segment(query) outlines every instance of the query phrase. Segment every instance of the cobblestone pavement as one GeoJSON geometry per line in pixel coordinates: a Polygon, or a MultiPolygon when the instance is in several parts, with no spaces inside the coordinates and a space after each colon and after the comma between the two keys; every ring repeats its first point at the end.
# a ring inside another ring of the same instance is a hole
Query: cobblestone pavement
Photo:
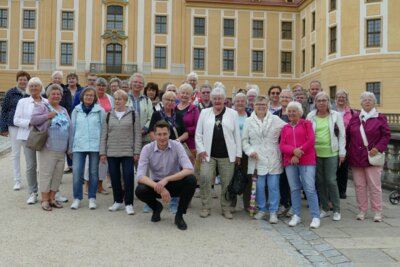
{"type": "Polygon", "coordinates": [[[10,151],[10,143],[8,137],[6,137],[0,136],[0,155],[6,154],[6,153],[10,151]]]}
{"type": "MultiPolygon", "coordinates": [[[[107,212],[107,207],[112,204],[112,194],[97,196],[98,210],[92,211],[87,210],[87,199],[82,200],[82,208],[74,212],[69,209],[70,202],[62,209],[47,213],[41,210],[38,204],[30,206],[26,204],[27,194],[25,180],[22,190],[17,192],[11,190],[12,186],[10,163],[10,153],[0,157],[2,193],[0,197],[0,212],[3,218],[0,222],[0,239],[2,249],[0,255],[1,265],[14,266],[37,266],[50,263],[54,265],[113,266],[129,266],[133,264],[140,266],[153,266],[157,265],[174,266],[184,263],[188,266],[376,266],[400,266],[400,206],[391,205],[388,201],[388,192],[384,191],[384,223],[372,223],[372,214],[368,214],[367,220],[361,222],[355,220],[357,209],[355,203],[354,189],[350,180],[347,199],[341,201],[342,220],[336,223],[330,218],[321,219],[321,228],[312,231],[308,227],[310,220],[305,200],[303,202],[302,215],[303,223],[292,228],[287,225],[289,218],[283,218],[274,226],[265,221],[252,221],[242,209],[238,207],[233,220],[228,221],[219,214],[218,200],[213,203],[212,216],[206,219],[199,219],[200,199],[194,199],[186,217],[189,228],[187,232],[179,232],[173,224],[173,217],[166,208],[162,215],[162,221],[156,226],[149,221],[150,214],[142,214],[143,203],[135,200],[136,216],[127,216],[124,211],[113,213],[107,212]],[[50,225],[51,229],[46,229],[45,225],[50,225]]],[[[61,188],[63,194],[71,200],[72,178],[69,174],[64,176],[61,188]]],[[[22,157],[22,170],[24,165],[22,157]]]]}

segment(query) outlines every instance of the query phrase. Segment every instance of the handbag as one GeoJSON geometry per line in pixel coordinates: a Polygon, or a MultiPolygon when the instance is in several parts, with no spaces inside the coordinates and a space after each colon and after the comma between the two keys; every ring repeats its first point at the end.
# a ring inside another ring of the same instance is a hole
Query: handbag
{"type": "Polygon", "coordinates": [[[236,165],[235,168],[233,176],[228,186],[228,189],[226,193],[225,197],[227,200],[231,200],[235,198],[236,195],[241,195],[244,191],[248,183],[248,180],[246,176],[242,173],[240,165],[236,165]]]}
{"type": "MultiPolygon", "coordinates": [[[[385,162],[385,154],[384,152],[382,153],[378,151],[378,153],[374,156],[370,156],[369,152],[368,155],[368,159],[369,163],[373,166],[383,166],[385,162]]],[[[362,122],[363,121],[359,121],[361,122],[360,126],[360,130],[364,145],[366,148],[368,153],[368,141],[365,132],[362,122]]]]}
{"type": "MultiPolygon", "coordinates": [[[[190,160],[194,160],[194,159],[193,155],[191,151],[187,145],[186,143],[181,143],[181,144],[183,147],[186,153],[190,160]]],[[[172,126],[172,128],[176,137],[178,138],[179,136],[177,130],[175,126],[172,126]]]]}
{"type": "MultiPolygon", "coordinates": [[[[35,125],[31,131],[30,132],[27,141],[26,146],[31,149],[35,151],[41,151],[45,144],[46,144],[48,137],[48,128],[43,131],[39,131],[39,130],[35,125]]],[[[51,125],[51,121],[50,119],[48,126],[48,127],[51,125]]]]}

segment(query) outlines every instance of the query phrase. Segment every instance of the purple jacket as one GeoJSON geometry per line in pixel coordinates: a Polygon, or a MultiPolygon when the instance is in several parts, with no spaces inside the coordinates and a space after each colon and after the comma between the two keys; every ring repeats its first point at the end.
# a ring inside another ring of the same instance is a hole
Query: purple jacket
{"type": "Polygon", "coordinates": [[[190,104],[186,113],[184,114],[183,119],[186,129],[188,133],[189,137],[186,141],[187,144],[190,149],[195,149],[195,135],[197,123],[199,116],[199,111],[196,105],[190,104]]]}
{"type": "MultiPolygon", "coordinates": [[[[371,166],[368,160],[368,152],[364,145],[360,131],[360,123],[359,113],[355,113],[353,117],[352,117],[346,130],[346,146],[348,161],[350,166],[355,167],[367,167],[371,166]]],[[[388,145],[391,137],[390,130],[386,117],[382,114],[380,112],[378,117],[368,119],[366,122],[363,122],[364,128],[368,142],[368,150],[370,150],[375,147],[377,148],[379,152],[384,152],[388,145]]]]}

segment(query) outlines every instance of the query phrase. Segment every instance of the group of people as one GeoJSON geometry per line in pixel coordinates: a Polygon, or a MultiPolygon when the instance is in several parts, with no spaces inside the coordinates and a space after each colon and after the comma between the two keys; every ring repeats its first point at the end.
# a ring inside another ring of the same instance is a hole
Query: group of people
{"type": "Polygon", "coordinates": [[[46,211],[64,207],[57,198],[66,160],[73,177],[73,198],[71,209],[81,208],[84,191],[88,196],[89,209],[96,209],[96,193],[107,193],[102,183],[109,174],[114,200],[109,211],[125,210],[128,215],[134,215],[134,171],[136,167],[136,196],[146,204],[145,211],[152,212],[151,221],[158,222],[163,206],[157,199],[170,204],[170,209],[175,215],[175,223],[180,230],[188,228],[183,218],[194,195],[201,198],[200,218],[211,216],[213,189],[217,175],[221,184],[220,202],[222,215],[229,220],[233,218],[232,212],[237,204],[237,198],[227,198],[228,187],[237,165],[249,181],[243,195],[244,208],[249,210],[251,203],[251,176],[256,176],[256,219],[266,219],[268,215],[270,224],[276,224],[280,216],[290,216],[289,226],[295,226],[301,222],[301,195],[303,190],[311,215],[311,228],[319,228],[321,218],[332,216],[333,221],[341,221],[340,200],[345,198],[349,167],[351,167],[359,212],[356,219],[365,220],[368,208],[368,192],[375,222],[382,221],[382,199],[381,180],[382,166],[372,166],[367,158],[386,150],[391,135],[386,117],[375,109],[376,99],[373,93],[363,92],[360,97],[360,112],[350,108],[347,91],[340,90],[333,101],[322,89],[320,81],[311,81],[308,93],[297,83],[291,90],[272,85],[264,97],[256,84],[237,91],[233,99],[233,107],[228,106],[226,91],[222,83],[198,85],[198,75],[191,72],[180,86],[168,82],[161,88],[154,82],[146,83],[142,74],[136,72],[126,82],[114,77],[109,81],[92,73],[87,76],[87,86],[79,86],[77,74],[67,74],[67,85],[62,84],[63,74],[59,70],[53,73],[51,83],[45,88],[38,77],[31,78],[28,72],[21,71],[16,74],[17,85],[6,93],[0,117],[0,132],[2,136],[9,136],[12,147],[12,163],[15,182],[14,190],[21,189],[20,151],[23,146],[26,162],[26,173],[29,195],[27,204],[36,204],[40,189],[42,209],[46,211]],[[49,132],[44,148],[37,152],[26,145],[33,128],[49,132]]]}

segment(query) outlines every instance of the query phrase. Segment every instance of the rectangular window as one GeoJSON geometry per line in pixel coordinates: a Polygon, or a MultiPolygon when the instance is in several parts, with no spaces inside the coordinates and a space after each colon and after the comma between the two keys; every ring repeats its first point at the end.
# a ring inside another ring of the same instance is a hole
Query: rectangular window
{"type": "Polygon", "coordinates": [[[74,12],[72,11],[63,11],[62,14],[62,30],[73,30],[74,28],[74,12]]]}
{"type": "Polygon", "coordinates": [[[329,8],[329,12],[330,11],[336,10],[336,0],[330,0],[329,8]]]}
{"type": "Polygon", "coordinates": [[[314,68],[315,66],[315,45],[314,43],[311,47],[311,55],[312,53],[311,60],[311,68],[314,68]]]}
{"type": "Polygon", "coordinates": [[[206,18],[196,17],[194,19],[194,34],[197,35],[205,35],[205,19],[206,18]]]}
{"type": "Polygon", "coordinates": [[[331,99],[335,99],[336,97],[337,87],[336,85],[334,86],[330,86],[329,89],[329,95],[331,99]]]}
{"type": "Polygon", "coordinates": [[[284,39],[291,40],[292,38],[292,22],[283,21],[281,25],[282,29],[280,30],[282,30],[282,34],[281,38],[284,39]]]}
{"type": "Polygon", "coordinates": [[[61,43],[61,65],[72,65],[73,63],[73,44],[71,43],[61,43]]]}
{"type": "Polygon", "coordinates": [[[264,60],[264,55],[263,51],[252,51],[252,71],[255,72],[263,72],[264,60]]]}
{"type": "Polygon", "coordinates": [[[330,53],[336,53],[336,43],[337,41],[336,28],[337,30],[336,26],[330,28],[330,50],[329,48],[330,53]]]}
{"type": "Polygon", "coordinates": [[[313,12],[312,13],[312,31],[315,31],[316,21],[316,15],[315,11],[313,12]]]}
{"type": "Polygon", "coordinates": [[[36,12],[35,10],[24,10],[23,13],[23,28],[26,29],[33,29],[35,28],[35,24],[36,12]]]}
{"type": "Polygon", "coordinates": [[[281,52],[281,72],[284,73],[291,73],[292,71],[292,52],[281,52]]]}
{"type": "Polygon", "coordinates": [[[155,47],[155,56],[154,61],[155,59],[155,63],[154,67],[157,69],[165,69],[166,67],[166,47],[155,47]]]}
{"type": "Polygon", "coordinates": [[[167,16],[163,16],[157,15],[155,19],[155,32],[158,33],[163,34],[167,33],[167,16]]]}
{"type": "Polygon", "coordinates": [[[34,64],[35,51],[35,47],[34,42],[23,42],[22,45],[22,64],[26,64],[26,65],[30,64],[34,64]]]}
{"type": "Polygon", "coordinates": [[[106,26],[107,30],[114,30],[112,29],[118,30],[122,30],[123,28],[123,6],[111,5],[107,7],[107,22],[106,26]]]}
{"type": "Polygon", "coordinates": [[[381,83],[379,82],[368,82],[367,84],[366,82],[367,91],[372,92],[375,96],[377,100],[377,104],[380,104],[381,102],[381,83]]]}
{"type": "Polygon", "coordinates": [[[253,34],[253,38],[263,38],[264,28],[264,21],[262,20],[253,20],[252,30],[253,34]]]}
{"type": "Polygon", "coordinates": [[[305,37],[306,31],[306,22],[305,17],[302,21],[302,37],[305,37]]]}
{"type": "Polygon", "coordinates": [[[7,42],[5,41],[0,41],[0,64],[6,64],[7,62],[7,42]]]}
{"type": "Polygon", "coordinates": [[[235,23],[234,19],[224,19],[224,36],[234,36],[235,34],[235,30],[234,23],[235,23]]]}
{"type": "Polygon", "coordinates": [[[228,49],[224,49],[223,52],[223,70],[226,71],[233,71],[234,69],[234,50],[228,49]]]}
{"type": "Polygon", "coordinates": [[[193,53],[193,68],[197,70],[204,70],[205,62],[205,49],[203,48],[194,48],[193,53]]]}
{"type": "Polygon", "coordinates": [[[305,50],[302,50],[302,72],[305,72],[305,64],[306,66],[305,61],[306,55],[305,50]]]}
{"type": "Polygon", "coordinates": [[[6,9],[0,9],[0,28],[7,28],[8,26],[8,10],[6,9]]]}
{"type": "Polygon", "coordinates": [[[367,47],[379,47],[381,44],[381,19],[369,19],[371,20],[367,20],[367,47]]]}

